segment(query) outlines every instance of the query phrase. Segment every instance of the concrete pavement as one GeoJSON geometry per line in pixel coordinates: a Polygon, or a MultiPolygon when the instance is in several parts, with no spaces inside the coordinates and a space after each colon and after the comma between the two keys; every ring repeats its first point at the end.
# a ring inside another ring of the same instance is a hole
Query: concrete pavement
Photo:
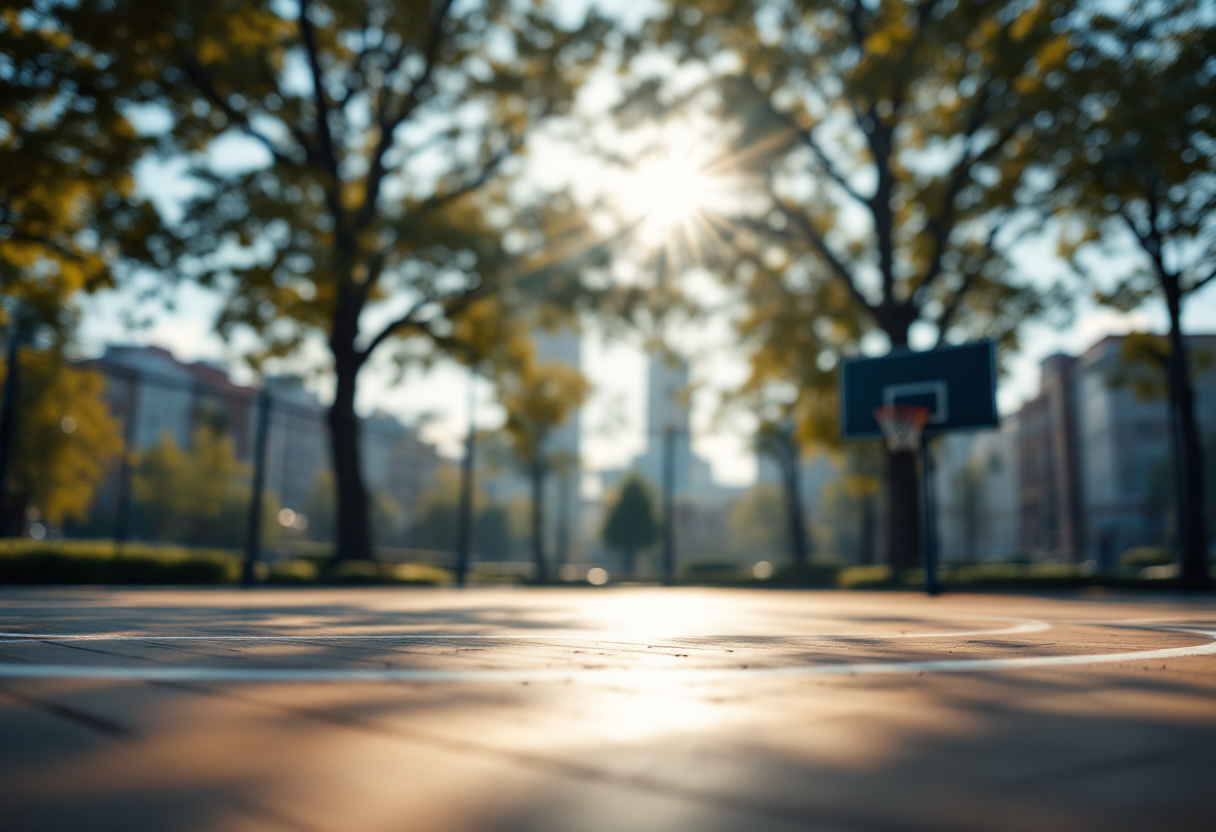
{"type": "Polygon", "coordinates": [[[587,830],[1216,830],[1216,602],[1182,597],[1099,595],[1054,598],[791,591],[616,588],[608,589],[340,590],[192,590],[8,589],[0,598],[0,832],[55,830],[587,830]]]}

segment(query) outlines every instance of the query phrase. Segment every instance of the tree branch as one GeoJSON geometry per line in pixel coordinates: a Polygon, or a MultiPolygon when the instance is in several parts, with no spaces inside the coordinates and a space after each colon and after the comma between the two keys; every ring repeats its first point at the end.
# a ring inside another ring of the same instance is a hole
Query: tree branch
{"type": "Polygon", "coordinates": [[[1215,268],[1207,274],[1208,275],[1194,282],[1191,286],[1186,289],[1186,293],[1189,294],[1199,290],[1208,283],[1216,279],[1216,268],[1215,268]]]}
{"type": "Polygon", "coordinates": [[[298,24],[313,79],[313,91],[316,109],[316,119],[320,152],[325,169],[332,176],[335,189],[339,185],[338,162],[333,138],[329,122],[330,104],[324,89],[324,81],[315,30],[309,17],[310,0],[300,0],[299,7],[298,24]]]}
{"type": "Polygon", "coordinates": [[[421,215],[441,208],[459,198],[483,186],[493,177],[504,162],[518,151],[524,142],[524,134],[510,140],[506,146],[488,160],[481,170],[472,178],[459,185],[450,191],[440,194],[435,194],[423,201],[416,212],[421,215]]]}
{"type": "Polygon", "coordinates": [[[994,244],[996,237],[1003,228],[1008,218],[1008,215],[990,229],[984,248],[987,254],[976,267],[965,274],[962,282],[937,320],[938,334],[935,348],[944,346],[946,333],[952,324],[953,318],[961,307],[964,297],[980,275],[984,267],[995,254],[994,244]]]}
{"type": "Polygon", "coordinates": [[[818,124],[806,129],[798,124],[792,115],[781,112],[766,97],[765,104],[767,109],[777,118],[786,122],[799,136],[812,152],[829,178],[844,190],[849,197],[862,204],[867,204],[867,199],[860,194],[837,169],[813,135],[814,130],[818,124]]]}
{"type": "MultiPolygon", "coordinates": [[[[822,235],[817,232],[804,214],[791,208],[775,192],[770,178],[768,185],[768,191],[776,206],[788,220],[798,226],[804,239],[816,250],[834,272],[842,279],[853,298],[865,309],[873,314],[876,313],[873,306],[855,284],[852,274],[830,249],[822,235]]],[[[765,227],[761,227],[762,230],[773,231],[765,227]]]]}
{"type": "MultiPolygon", "coordinates": [[[[410,88],[397,112],[390,115],[390,88],[386,80],[377,109],[377,122],[379,134],[365,181],[364,199],[355,220],[357,229],[365,227],[374,218],[376,205],[386,171],[384,159],[393,142],[396,129],[411,116],[420,101],[421,90],[433,75],[437,62],[445,24],[454,0],[443,0],[432,21],[430,34],[423,53],[424,65],[417,78],[413,79],[410,88]]],[[[398,68],[407,51],[404,45],[392,62],[394,71],[398,68]]]]}
{"type": "MultiPolygon", "coordinates": [[[[219,93],[211,79],[194,57],[183,49],[178,49],[178,55],[187,75],[196,87],[212,105],[220,109],[223,114],[246,135],[263,145],[275,161],[282,164],[289,164],[293,161],[283,154],[270,138],[253,127],[245,115],[230,105],[219,93]]],[[[311,149],[306,142],[302,142],[305,152],[311,154],[311,149]]]]}
{"type": "Polygon", "coordinates": [[[473,302],[489,293],[489,289],[484,281],[477,285],[445,299],[424,298],[415,303],[406,313],[383,328],[360,354],[360,363],[365,362],[378,347],[391,337],[407,329],[425,330],[427,322],[416,317],[425,307],[438,303],[444,307],[444,318],[448,318],[459,313],[473,302]]]}

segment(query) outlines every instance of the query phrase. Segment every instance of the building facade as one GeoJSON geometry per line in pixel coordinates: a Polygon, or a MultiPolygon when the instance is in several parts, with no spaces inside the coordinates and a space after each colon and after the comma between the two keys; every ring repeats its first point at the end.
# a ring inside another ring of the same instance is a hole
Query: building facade
{"type": "MultiPolygon", "coordinates": [[[[322,502],[331,502],[330,455],[326,408],[297,376],[283,376],[267,379],[265,390],[234,384],[224,370],[208,363],[183,363],[159,347],[110,346],[91,366],[106,376],[108,408],[122,426],[127,451],[140,452],[167,440],[180,449],[192,448],[197,430],[206,427],[232,439],[236,458],[253,469],[258,419],[267,399],[270,407],[264,454],[264,489],[276,494],[280,505],[302,515],[322,502]]],[[[400,511],[400,523],[407,524],[415,515],[421,496],[434,479],[439,457],[434,447],[420,440],[415,430],[385,413],[361,419],[362,457],[365,482],[369,490],[390,496],[400,511]]],[[[122,494],[131,490],[120,481],[131,476],[131,471],[116,463],[97,494],[95,508],[108,515],[121,511],[122,494]]]]}
{"type": "MultiPolygon", "coordinates": [[[[1122,553],[1141,546],[1174,546],[1172,469],[1173,463],[1164,367],[1124,357],[1125,337],[1111,336],[1099,341],[1077,358],[1059,355],[1044,360],[1041,392],[1018,412],[1018,456],[1020,468],[1018,500],[1021,546],[1031,557],[1094,562],[1102,568],[1114,567],[1122,553]]],[[[1201,437],[1212,454],[1216,440],[1216,336],[1200,335],[1187,337],[1192,359],[1196,411],[1201,437]]],[[[1216,532],[1216,493],[1209,473],[1206,511],[1209,531],[1216,532]]]]}

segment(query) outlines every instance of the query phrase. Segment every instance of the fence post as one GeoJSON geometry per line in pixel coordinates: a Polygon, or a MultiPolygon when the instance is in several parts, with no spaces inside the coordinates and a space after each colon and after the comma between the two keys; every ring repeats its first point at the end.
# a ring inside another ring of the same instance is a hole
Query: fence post
{"type": "Polygon", "coordinates": [[[471,367],[469,381],[469,416],[465,455],[462,461],[457,524],[457,547],[456,584],[461,587],[466,584],[470,561],[473,519],[473,499],[474,458],[476,437],[475,416],[475,386],[476,372],[471,367]]]}
{"type": "Polygon", "coordinates": [[[675,585],[675,522],[674,501],[675,479],[675,429],[667,426],[663,435],[663,550],[664,584],[670,586],[675,585]]]}
{"type": "Polygon", "coordinates": [[[12,325],[9,332],[9,340],[7,354],[7,372],[4,387],[4,397],[0,415],[0,537],[14,537],[20,534],[19,522],[16,529],[10,522],[10,515],[8,509],[8,476],[11,465],[13,441],[16,425],[19,390],[19,369],[18,354],[20,335],[16,327],[12,325]]]}
{"type": "Polygon", "coordinates": [[[128,522],[130,495],[131,457],[135,440],[135,431],[137,423],[137,412],[139,397],[139,389],[142,380],[139,371],[134,371],[127,376],[127,397],[126,414],[123,427],[123,443],[119,476],[114,537],[115,543],[115,556],[120,558],[128,532],[128,522]]]}
{"type": "Polygon", "coordinates": [[[242,586],[251,587],[255,582],[254,567],[260,556],[262,497],[265,477],[266,449],[272,401],[269,388],[264,384],[258,398],[258,408],[253,455],[254,468],[244,558],[242,566],[242,586]]]}

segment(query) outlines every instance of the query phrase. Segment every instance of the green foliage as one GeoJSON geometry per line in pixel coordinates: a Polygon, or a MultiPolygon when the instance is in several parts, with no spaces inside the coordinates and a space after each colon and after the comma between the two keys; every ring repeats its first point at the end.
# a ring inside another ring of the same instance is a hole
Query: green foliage
{"type": "Polygon", "coordinates": [[[729,165],[754,181],[759,205],[732,223],[733,275],[758,307],[780,314],[771,328],[763,312],[751,314],[743,329],[779,354],[782,340],[802,364],[829,372],[842,351],[855,349],[859,330],[879,328],[896,347],[906,345],[910,324],[924,320],[936,329],[940,340],[989,335],[1015,347],[1018,323],[1044,309],[1039,290],[1018,278],[1006,254],[1019,208],[1018,190],[1032,184],[1031,170],[1044,160],[1037,113],[1056,111],[1062,91],[1052,80],[1066,65],[1070,42],[1051,19],[1068,20],[1077,4],[964,1],[950,5],[893,0],[845,5],[833,2],[785,3],[774,0],[675,2],[649,32],[647,41],[712,69],[717,105],[736,124],[729,165]]]}
{"type": "Polygon", "coordinates": [[[151,206],[134,192],[133,164],[153,145],[137,133],[127,116],[127,106],[145,101],[143,82],[150,78],[146,68],[128,54],[95,43],[98,39],[113,42],[116,31],[95,29],[100,4],[11,0],[0,15],[0,189],[0,327],[8,328],[17,309],[24,328],[43,325],[64,339],[75,320],[71,301],[76,292],[113,285],[116,260],[155,263],[154,251],[163,251],[158,218],[151,206]]]}
{"type": "Polygon", "coordinates": [[[602,531],[602,540],[608,548],[630,555],[650,547],[658,542],[660,529],[654,514],[650,492],[643,481],[634,474],[624,481],[610,509],[602,531]]]}
{"type": "Polygon", "coordinates": [[[337,0],[286,4],[257,0],[232,5],[116,0],[75,16],[96,28],[89,45],[112,62],[133,53],[146,77],[140,90],[171,117],[160,140],[190,165],[187,174],[201,183],[178,228],[181,264],[202,283],[222,289],[228,301],[217,323],[223,334],[249,329],[261,335],[251,361],[293,353],[308,336],[331,338],[336,360],[362,363],[368,354],[399,334],[446,345],[454,319],[473,302],[494,292],[511,276],[541,268],[560,245],[538,258],[509,254],[502,239],[510,230],[534,252],[537,236],[571,230],[578,218],[558,199],[534,212],[501,210],[508,200],[506,180],[532,134],[546,119],[564,114],[602,49],[607,23],[596,15],[560,14],[551,3],[493,1],[479,4],[337,0]],[[259,158],[243,168],[217,169],[200,150],[238,135],[255,145],[259,158]],[[390,305],[406,308],[377,330],[361,331],[365,308],[390,305]],[[253,256],[242,262],[215,253],[224,245],[246,248],[253,256]]]}
{"type": "Polygon", "coordinates": [[[184,549],[180,547],[158,547],[136,544],[124,546],[120,555],[113,543],[97,543],[85,541],[49,541],[7,540],[0,543],[0,582],[18,584],[198,584],[235,583],[240,577],[240,558],[231,552],[184,549]]]}
{"type": "Polygon", "coordinates": [[[786,564],[776,570],[768,582],[775,586],[799,586],[828,587],[837,585],[842,571],[840,567],[835,565],[818,563],[802,565],[786,564]]]}
{"type": "Polygon", "coordinates": [[[1216,46],[1216,22],[1194,2],[1146,3],[1139,0],[1116,12],[1095,13],[1076,34],[1080,47],[1071,81],[1079,93],[1074,116],[1060,123],[1054,156],[1061,169],[1054,196],[1057,212],[1082,221],[1063,242],[1062,251],[1088,281],[1098,301],[1124,311],[1140,306],[1149,296],[1162,295],[1172,304],[1216,278],[1216,150],[1210,139],[1216,131],[1216,115],[1209,103],[1216,95],[1216,80],[1209,63],[1216,46]],[[1122,253],[1129,238],[1141,251],[1139,262],[1114,285],[1089,271],[1081,255],[1090,248],[1122,253]]]}
{"type": "Polygon", "coordinates": [[[1125,567],[1147,567],[1173,564],[1177,562],[1177,556],[1168,549],[1161,547],[1136,547],[1122,553],[1119,558],[1119,565],[1125,567]]]}
{"type": "MultiPolygon", "coordinates": [[[[59,525],[67,518],[83,521],[108,463],[121,451],[121,440],[115,420],[110,416],[103,399],[104,380],[96,371],[72,367],[47,351],[23,350],[18,357],[19,387],[14,457],[8,478],[6,500],[7,509],[22,517],[31,508],[50,525],[59,525]]],[[[7,373],[7,366],[0,366],[0,385],[7,373]]]]}
{"type": "Polygon", "coordinates": [[[440,585],[450,583],[451,577],[447,571],[437,567],[421,564],[402,564],[382,563],[357,560],[340,562],[322,575],[325,581],[346,584],[397,584],[440,585]]]}
{"type": "Polygon", "coordinates": [[[585,400],[590,390],[590,385],[576,368],[557,362],[539,363],[530,361],[516,371],[501,373],[497,379],[500,401],[507,413],[504,430],[511,439],[518,459],[529,469],[536,464],[549,465],[555,462],[546,451],[545,444],[552,431],[564,424],[585,400]]]}
{"type": "MultiPolygon", "coordinates": [[[[250,500],[249,466],[236,458],[233,439],[205,425],[196,429],[190,450],[181,450],[169,434],[162,434],[157,444],[139,453],[132,480],[133,495],[149,532],[155,539],[165,541],[189,541],[205,545],[240,545],[244,538],[250,500]]],[[[263,542],[275,542],[280,532],[277,516],[279,508],[277,496],[270,492],[263,492],[263,542]]]]}

